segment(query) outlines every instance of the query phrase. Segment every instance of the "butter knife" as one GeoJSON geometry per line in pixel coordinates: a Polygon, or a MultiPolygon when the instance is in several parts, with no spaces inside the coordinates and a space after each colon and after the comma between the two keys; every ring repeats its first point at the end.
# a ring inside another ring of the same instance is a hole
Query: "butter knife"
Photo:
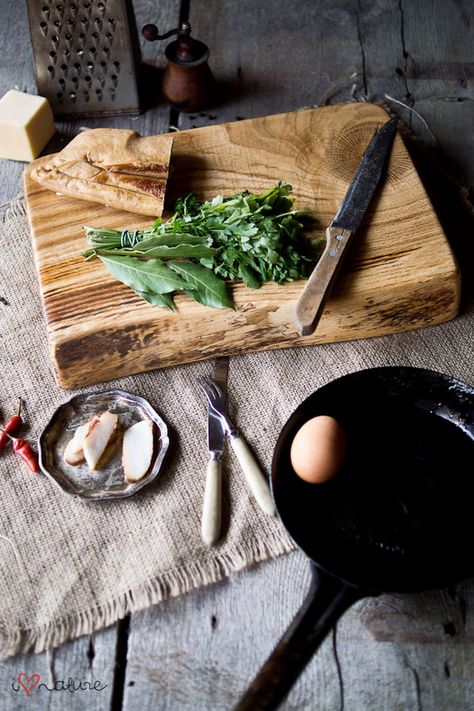
{"type": "Polygon", "coordinates": [[[342,203],[336,215],[326,231],[326,247],[308,280],[296,304],[295,311],[295,321],[296,329],[300,335],[305,336],[313,333],[320,319],[326,302],[332,289],[344,257],[355,233],[358,229],[382,176],[385,163],[391,148],[397,125],[397,119],[394,118],[385,123],[374,135],[365,152],[342,203]]]}
{"type": "MultiPolygon", "coordinates": [[[[221,419],[208,403],[208,441],[209,459],[207,467],[201,525],[202,538],[205,544],[209,546],[214,545],[219,539],[221,532],[222,467],[221,458],[223,453],[226,431],[221,419]]],[[[225,397],[226,393],[228,366],[229,359],[226,357],[216,358],[214,365],[214,372],[213,379],[219,386],[225,397]]]]}

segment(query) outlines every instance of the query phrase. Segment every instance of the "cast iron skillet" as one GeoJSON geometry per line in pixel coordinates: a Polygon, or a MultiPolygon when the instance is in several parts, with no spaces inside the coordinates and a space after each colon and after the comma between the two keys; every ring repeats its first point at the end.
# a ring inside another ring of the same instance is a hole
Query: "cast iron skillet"
{"type": "Polygon", "coordinates": [[[443,374],[416,368],[385,367],[360,371],[335,380],[318,390],[301,404],[286,423],[277,442],[272,465],[272,491],[281,520],[295,541],[312,561],[313,582],[302,608],[237,706],[238,711],[277,708],[328,632],[343,612],[359,598],[381,592],[413,592],[447,586],[474,574],[472,509],[474,498],[474,388],[443,374]],[[325,413],[336,418],[346,430],[348,446],[345,464],[334,479],[324,484],[307,484],[296,475],[290,463],[290,446],[296,432],[309,418],[325,413]]]}

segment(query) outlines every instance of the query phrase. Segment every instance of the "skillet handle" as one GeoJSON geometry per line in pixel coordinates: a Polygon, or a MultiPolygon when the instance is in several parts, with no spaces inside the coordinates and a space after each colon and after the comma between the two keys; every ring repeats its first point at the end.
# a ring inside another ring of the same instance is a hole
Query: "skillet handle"
{"type": "Polygon", "coordinates": [[[316,565],[312,564],[313,573],[311,586],[301,608],[273,651],[256,676],[246,692],[235,707],[233,711],[269,711],[276,708],[285,697],[330,630],[345,610],[355,602],[366,594],[358,588],[351,586],[321,570],[316,565]]]}

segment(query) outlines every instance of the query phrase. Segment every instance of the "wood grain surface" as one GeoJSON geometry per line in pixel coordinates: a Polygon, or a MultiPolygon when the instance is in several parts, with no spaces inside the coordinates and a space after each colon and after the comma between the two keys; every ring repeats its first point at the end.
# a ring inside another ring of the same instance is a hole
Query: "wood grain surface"
{"type": "MultiPolygon", "coordinates": [[[[109,274],[99,260],[85,262],[79,254],[85,247],[82,225],[134,228],[148,226],[151,219],[59,195],[38,185],[25,172],[25,191],[36,261],[46,315],[51,356],[59,386],[69,389],[133,373],[228,354],[369,337],[435,324],[452,318],[458,311],[460,286],[457,268],[447,241],[401,139],[397,135],[388,165],[386,179],[371,206],[314,335],[299,337],[293,321],[294,307],[305,281],[280,285],[270,283],[255,291],[237,283],[231,286],[236,309],[210,309],[179,295],[176,312],[150,306],[109,274]]],[[[176,133],[173,146],[167,200],[170,206],[176,197],[192,191],[202,198],[232,194],[243,189],[261,193],[281,179],[293,185],[297,208],[310,210],[316,217],[315,231],[322,232],[336,212],[371,136],[388,117],[382,108],[366,103],[304,110],[176,133]]]]}

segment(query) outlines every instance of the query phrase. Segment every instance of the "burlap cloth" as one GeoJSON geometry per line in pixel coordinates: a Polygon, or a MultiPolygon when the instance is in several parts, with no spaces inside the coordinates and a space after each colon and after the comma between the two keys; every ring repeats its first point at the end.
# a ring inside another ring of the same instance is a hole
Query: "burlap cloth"
{"type": "MultiPolygon", "coordinates": [[[[43,475],[33,475],[15,454],[5,450],[0,457],[0,658],[30,650],[38,652],[77,636],[93,632],[132,612],[220,579],[233,572],[290,550],[294,546],[279,521],[262,514],[253,502],[232,452],[225,453],[224,519],[225,535],[222,543],[209,551],[200,540],[200,521],[206,463],[206,408],[196,384],[196,376],[211,372],[209,363],[199,363],[128,377],[106,384],[146,397],[170,425],[174,445],[163,475],[148,489],[123,502],[87,503],[65,495],[43,475]]],[[[340,375],[373,366],[392,365],[420,366],[442,371],[474,385],[473,307],[448,324],[403,334],[369,340],[245,355],[231,359],[229,377],[230,410],[268,472],[273,450],[280,429],[295,407],[316,388],[340,375]]],[[[46,333],[23,204],[17,202],[3,212],[0,228],[0,293],[1,343],[0,409],[3,422],[14,410],[18,395],[24,397],[29,438],[35,440],[56,407],[74,394],[60,390],[55,383],[47,351],[46,333]]],[[[101,384],[88,390],[105,389],[101,384]]]]}

